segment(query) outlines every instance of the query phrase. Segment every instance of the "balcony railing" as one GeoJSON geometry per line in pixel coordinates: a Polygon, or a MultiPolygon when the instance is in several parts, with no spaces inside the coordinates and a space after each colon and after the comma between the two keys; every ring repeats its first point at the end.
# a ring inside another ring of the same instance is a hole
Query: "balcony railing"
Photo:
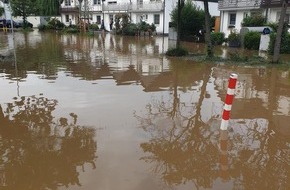
{"type": "Polygon", "coordinates": [[[256,9],[260,8],[261,0],[221,0],[219,1],[218,2],[218,6],[219,10],[232,10],[245,9],[256,9]]]}
{"type": "Polygon", "coordinates": [[[261,8],[268,8],[281,7],[282,5],[283,0],[261,0],[261,8]]]}
{"type": "Polygon", "coordinates": [[[161,2],[154,2],[150,3],[137,4],[123,3],[111,4],[105,5],[103,6],[103,10],[106,11],[122,11],[139,12],[149,11],[151,12],[162,11],[163,9],[163,3],[161,2]]]}
{"type": "Polygon", "coordinates": [[[79,8],[77,7],[61,7],[60,10],[61,13],[78,13],[79,12],[79,8]]]}
{"type": "Polygon", "coordinates": [[[130,4],[128,3],[119,3],[115,4],[111,4],[103,5],[103,11],[127,11],[129,10],[130,4]]]}
{"type": "Polygon", "coordinates": [[[153,3],[136,4],[132,4],[131,6],[131,10],[129,11],[134,12],[139,12],[148,11],[155,12],[162,11],[164,7],[164,4],[161,2],[151,2],[153,3]]]}

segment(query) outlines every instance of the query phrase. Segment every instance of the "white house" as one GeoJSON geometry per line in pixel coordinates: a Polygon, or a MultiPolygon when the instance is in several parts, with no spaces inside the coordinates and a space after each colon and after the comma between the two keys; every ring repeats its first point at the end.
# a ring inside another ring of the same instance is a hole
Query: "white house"
{"type": "MultiPolygon", "coordinates": [[[[282,0],[226,0],[219,0],[218,5],[218,6],[220,13],[220,31],[225,33],[226,36],[228,36],[232,30],[237,30],[237,32],[239,32],[241,28],[241,24],[244,18],[251,15],[255,14],[260,13],[266,17],[268,23],[269,22],[278,22],[280,15],[281,10],[282,0]]],[[[290,7],[288,7],[287,9],[287,13],[288,23],[289,21],[290,11],[290,7]]]]}
{"type": "Polygon", "coordinates": [[[141,20],[146,22],[149,24],[155,23],[157,33],[162,33],[166,34],[168,33],[170,18],[170,14],[172,10],[176,5],[177,0],[104,0],[106,1],[98,0],[84,0],[80,5],[78,0],[64,0],[61,6],[61,21],[67,25],[72,24],[77,24],[80,18],[85,19],[91,23],[96,23],[100,25],[103,19],[104,21],[105,29],[109,29],[110,19],[115,17],[116,14],[122,13],[126,13],[130,15],[131,22],[136,23],[140,22],[141,20]]]}

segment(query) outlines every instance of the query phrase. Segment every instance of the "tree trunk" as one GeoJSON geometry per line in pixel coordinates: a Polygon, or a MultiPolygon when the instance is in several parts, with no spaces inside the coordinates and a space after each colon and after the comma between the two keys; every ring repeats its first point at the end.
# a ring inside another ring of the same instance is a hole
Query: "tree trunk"
{"type": "Polygon", "coordinates": [[[282,8],[281,9],[281,13],[279,21],[279,23],[276,36],[274,48],[274,52],[273,56],[272,63],[278,63],[280,55],[281,40],[282,36],[282,35],[286,13],[288,2],[288,0],[283,0],[282,8]]]}
{"type": "Polygon", "coordinates": [[[205,17],[205,31],[206,29],[205,38],[205,42],[207,45],[207,55],[208,57],[212,57],[213,55],[213,50],[211,40],[211,29],[210,16],[209,11],[208,0],[204,0],[205,17]]]}
{"type": "Polygon", "coordinates": [[[180,44],[181,28],[181,15],[182,9],[184,6],[184,0],[178,0],[178,10],[177,25],[177,35],[176,48],[178,49],[180,48],[180,44]]]}

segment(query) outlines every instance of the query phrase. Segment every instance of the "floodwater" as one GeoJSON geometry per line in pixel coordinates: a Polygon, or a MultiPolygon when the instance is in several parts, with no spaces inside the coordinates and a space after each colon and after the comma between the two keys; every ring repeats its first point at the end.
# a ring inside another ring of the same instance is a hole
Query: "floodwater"
{"type": "MultiPolygon", "coordinates": [[[[24,34],[16,31],[14,44],[11,33],[0,35],[0,52],[10,51],[17,61],[0,62],[0,189],[17,190],[45,190],[49,189],[96,190],[185,190],[191,189],[240,190],[290,190],[290,69],[284,67],[268,66],[251,66],[198,63],[185,59],[164,57],[162,53],[168,49],[168,38],[155,37],[151,38],[121,37],[108,34],[104,36],[97,34],[93,37],[70,35],[63,35],[56,33],[41,33],[36,31],[24,34]],[[232,72],[238,74],[237,88],[228,129],[224,131],[219,130],[229,77],[232,72]]],[[[187,43],[187,47],[195,52],[203,50],[202,44],[187,43]]],[[[222,55],[225,49],[215,50],[222,55]]]]}

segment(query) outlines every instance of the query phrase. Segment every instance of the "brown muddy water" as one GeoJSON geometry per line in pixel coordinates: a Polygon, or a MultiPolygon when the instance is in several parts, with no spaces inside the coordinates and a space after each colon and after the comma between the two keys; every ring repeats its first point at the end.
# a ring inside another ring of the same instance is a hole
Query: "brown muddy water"
{"type": "MultiPolygon", "coordinates": [[[[165,57],[162,53],[168,49],[168,38],[155,37],[151,38],[119,37],[108,34],[104,36],[87,37],[35,32],[24,34],[16,31],[14,44],[11,34],[0,34],[0,52],[11,52],[14,57],[13,47],[15,46],[16,61],[0,62],[0,189],[20,190],[68,189],[79,190],[186,190],[190,189],[239,190],[290,190],[290,69],[270,66],[255,66],[196,63],[189,60],[165,57]],[[238,73],[237,89],[228,130],[221,132],[219,130],[228,81],[229,73],[238,73]]],[[[185,44],[193,51],[202,51],[201,44],[185,44]]],[[[225,53],[222,47],[215,52],[225,53]]]]}

